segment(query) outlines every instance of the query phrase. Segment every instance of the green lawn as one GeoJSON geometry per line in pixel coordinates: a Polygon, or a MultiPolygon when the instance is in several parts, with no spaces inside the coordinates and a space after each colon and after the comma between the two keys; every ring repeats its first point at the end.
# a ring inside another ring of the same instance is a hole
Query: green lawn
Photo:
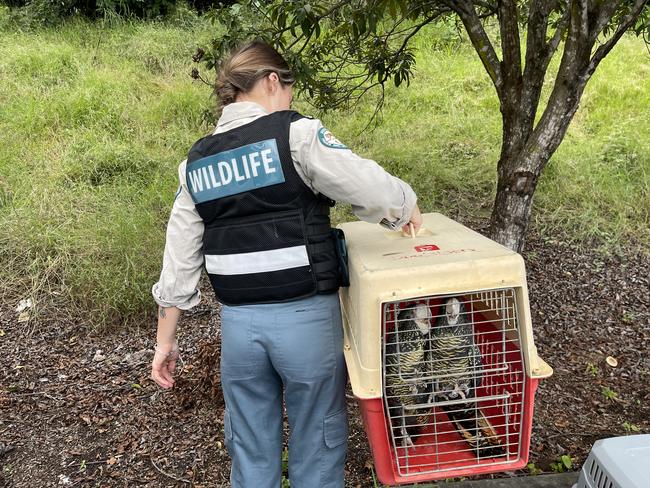
{"type": "MultiPolygon", "coordinates": [[[[6,23],[6,11],[0,9],[0,224],[4,231],[0,238],[0,289],[11,293],[32,294],[42,306],[57,296],[93,317],[97,324],[145,319],[155,306],[149,291],[160,271],[166,221],[178,183],[176,169],[192,142],[210,130],[203,115],[213,104],[208,86],[189,78],[194,48],[215,33],[205,21],[188,16],[176,24],[120,22],[111,26],[73,21],[56,28],[17,32],[6,23]]],[[[381,126],[360,134],[374,108],[370,98],[351,112],[326,114],[322,119],[338,138],[362,155],[373,159],[414,186],[423,211],[440,211],[449,215],[488,216],[494,196],[495,170],[501,137],[498,103],[490,82],[470,47],[454,39],[447,30],[437,29],[442,40],[434,46],[427,39],[433,28],[418,39],[420,49],[416,76],[410,88],[389,88],[381,126]]],[[[650,58],[641,39],[625,38],[599,69],[588,88],[567,137],[544,174],[535,201],[534,222],[539,230],[573,236],[577,239],[596,237],[610,246],[634,240],[646,248],[650,242],[649,215],[650,117],[650,58]]],[[[350,219],[350,211],[344,204],[336,209],[335,220],[350,219]]],[[[296,108],[315,115],[304,100],[296,108]]]]}

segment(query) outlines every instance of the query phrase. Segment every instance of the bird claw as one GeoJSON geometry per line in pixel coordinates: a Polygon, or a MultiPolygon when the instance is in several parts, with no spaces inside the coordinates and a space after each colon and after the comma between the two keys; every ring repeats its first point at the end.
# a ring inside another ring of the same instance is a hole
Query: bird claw
{"type": "Polygon", "coordinates": [[[414,444],[410,436],[404,427],[401,428],[402,438],[402,447],[407,449],[411,447],[414,447],[414,444]]]}
{"type": "Polygon", "coordinates": [[[410,436],[407,433],[407,435],[403,440],[403,447],[407,449],[410,448],[414,447],[414,444],[410,436]]]}
{"type": "Polygon", "coordinates": [[[428,404],[430,404],[434,402],[435,396],[434,392],[432,391],[429,395],[427,401],[428,404]]]}

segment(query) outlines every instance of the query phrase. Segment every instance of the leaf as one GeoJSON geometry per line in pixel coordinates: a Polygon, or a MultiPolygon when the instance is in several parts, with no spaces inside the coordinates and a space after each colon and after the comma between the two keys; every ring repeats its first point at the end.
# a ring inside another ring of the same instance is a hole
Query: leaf
{"type": "Polygon", "coordinates": [[[389,0],[388,4],[389,12],[390,16],[394,19],[396,18],[397,14],[397,9],[396,0],[389,0]]]}
{"type": "Polygon", "coordinates": [[[566,455],[562,455],[560,459],[565,467],[568,469],[571,469],[573,465],[572,464],[572,460],[570,456],[566,455]]]}
{"type": "Polygon", "coordinates": [[[378,81],[381,81],[383,78],[385,70],[385,67],[383,63],[380,63],[377,67],[377,71],[378,81]]]}
{"type": "Polygon", "coordinates": [[[370,31],[374,34],[376,34],[377,20],[377,16],[374,14],[370,14],[368,18],[368,24],[370,31]]]}
{"type": "Polygon", "coordinates": [[[311,19],[307,18],[305,18],[301,23],[301,28],[303,32],[303,34],[308,36],[310,34],[313,29],[313,25],[311,19]]]}
{"type": "Polygon", "coordinates": [[[16,308],[16,312],[22,312],[27,309],[32,307],[33,306],[31,298],[26,298],[28,299],[23,299],[21,300],[16,308]]]}
{"type": "Polygon", "coordinates": [[[304,8],[300,8],[296,10],[295,17],[296,23],[300,24],[305,19],[306,15],[304,8]]]}
{"type": "Polygon", "coordinates": [[[407,17],[409,9],[409,8],[406,1],[402,0],[397,0],[398,6],[399,4],[400,12],[403,17],[407,17]]]}

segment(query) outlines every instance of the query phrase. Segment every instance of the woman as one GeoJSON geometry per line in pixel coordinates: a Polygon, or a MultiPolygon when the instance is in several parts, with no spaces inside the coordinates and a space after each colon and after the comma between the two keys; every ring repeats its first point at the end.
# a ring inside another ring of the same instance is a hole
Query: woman
{"type": "Polygon", "coordinates": [[[175,334],[180,311],[196,306],[201,296],[197,287],[202,267],[206,269],[217,298],[221,303],[221,380],[225,401],[225,444],[232,459],[231,480],[232,487],[280,487],[281,469],[283,395],[291,432],[289,443],[289,475],[292,486],[301,488],[342,487],[347,441],[347,422],[345,396],[346,372],[342,349],[343,334],[337,290],[341,282],[334,235],[330,229],[329,210],[333,199],[350,203],[357,217],[395,230],[422,225],[415,194],[407,184],[385,172],[376,162],[356,156],[316,120],[291,111],[293,76],[282,55],[263,42],[253,41],[236,50],[221,67],[216,88],[223,111],[214,133],[197,141],[179,167],[179,189],[170,215],[161,277],[151,290],[159,308],[157,344],[152,366],[152,377],[162,388],[171,388],[178,352],[175,334]]]}

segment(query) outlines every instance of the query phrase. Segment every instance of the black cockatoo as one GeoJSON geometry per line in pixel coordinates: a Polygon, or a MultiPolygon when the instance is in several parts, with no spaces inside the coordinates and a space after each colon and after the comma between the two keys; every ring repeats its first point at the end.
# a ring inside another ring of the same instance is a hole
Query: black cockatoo
{"type": "Polygon", "coordinates": [[[385,391],[395,440],[400,439],[403,447],[410,447],[414,445],[412,437],[422,434],[423,426],[428,422],[429,408],[414,408],[418,405],[425,404],[431,400],[432,384],[424,378],[428,373],[429,334],[431,326],[429,307],[423,304],[417,304],[402,310],[398,313],[394,331],[387,334],[387,342],[385,352],[385,391]]]}
{"type": "Polygon", "coordinates": [[[481,351],[474,341],[473,327],[467,316],[465,305],[456,296],[445,300],[441,306],[439,314],[431,331],[431,368],[433,375],[439,377],[434,386],[433,396],[436,402],[460,400],[468,400],[441,407],[446,413],[460,434],[470,445],[476,454],[482,457],[502,455],[503,450],[496,432],[479,409],[474,399],[481,384],[482,372],[481,351]]]}

